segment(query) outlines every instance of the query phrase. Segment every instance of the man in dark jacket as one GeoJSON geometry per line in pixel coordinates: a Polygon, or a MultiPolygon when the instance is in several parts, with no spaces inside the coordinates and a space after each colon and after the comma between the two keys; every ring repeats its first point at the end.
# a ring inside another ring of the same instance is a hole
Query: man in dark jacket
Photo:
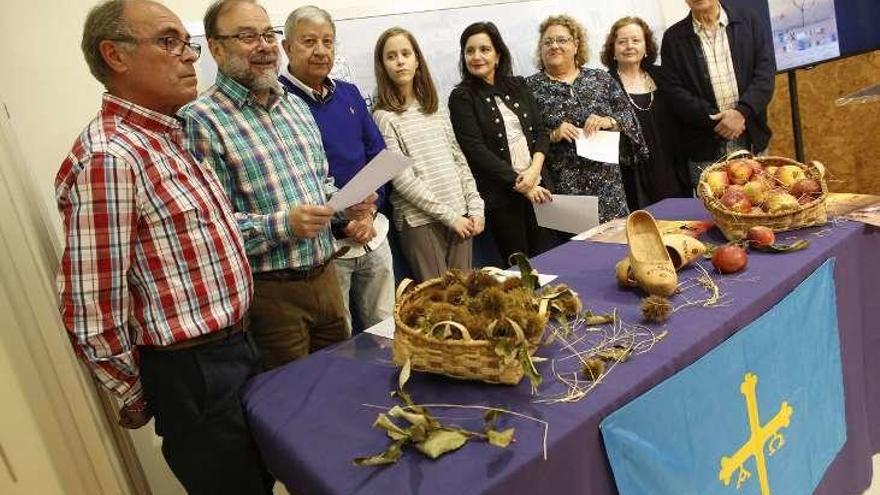
{"type": "Polygon", "coordinates": [[[727,153],[741,149],[759,153],[767,148],[771,133],[767,123],[766,108],[772,98],[776,68],[770,30],[754,11],[725,5],[718,0],[685,0],[692,11],[689,15],[669,28],[664,35],[661,51],[662,59],[662,77],[669,100],[682,125],[682,141],[688,156],[693,182],[697,184],[701,170],[727,153]]]}

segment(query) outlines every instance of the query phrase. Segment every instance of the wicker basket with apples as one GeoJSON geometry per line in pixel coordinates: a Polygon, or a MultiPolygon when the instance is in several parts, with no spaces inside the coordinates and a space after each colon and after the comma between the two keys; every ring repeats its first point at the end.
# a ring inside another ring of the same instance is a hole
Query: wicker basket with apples
{"type": "Polygon", "coordinates": [[[778,232],[825,224],[827,220],[825,203],[828,191],[824,176],[824,166],[816,161],[804,164],[788,158],[771,156],[754,157],[751,153],[741,151],[727,156],[724,160],[708,167],[702,172],[697,189],[697,193],[723,233],[730,240],[738,240],[743,238],[750,227],[758,225],[767,226],[778,232]]]}

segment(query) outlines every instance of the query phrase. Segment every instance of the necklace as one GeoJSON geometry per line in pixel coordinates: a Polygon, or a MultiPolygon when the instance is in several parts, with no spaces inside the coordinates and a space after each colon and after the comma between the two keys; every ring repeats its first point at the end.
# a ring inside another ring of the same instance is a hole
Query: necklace
{"type": "MultiPolygon", "coordinates": [[[[631,105],[636,109],[643,112],[649,111],[652,107],[654,100],[654,94],[656,87],[650,77],[646,72],[642,72],[642,77],[644,85],[648,90],[650,97],[647,107],[643,108],[636,104],[629,92],[624,85],[624,92],[631,105]]],[[[622,83],[624,80],[624,76],[619,70],[618,73],[622,83]]]]}

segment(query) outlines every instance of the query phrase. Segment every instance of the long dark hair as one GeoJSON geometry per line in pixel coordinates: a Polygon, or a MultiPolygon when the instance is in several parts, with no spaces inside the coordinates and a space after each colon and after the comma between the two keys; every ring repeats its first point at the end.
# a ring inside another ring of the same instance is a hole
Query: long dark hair
{"type": "Polygon", "coordinates": [[[488,21],[474,23],[465,28],[460,37],[460,53],[459,68],[461,75],[463,84],[471,85],[481,80],[468,71],[465,56],[465,50],[468,39],[472,36],[478,34],[486,34],[490,39],[493,46],[499,57],[498,67],[495,70],[495,84],[504,83],[513,76],[512,69],[512,62],[510,52],[495,24],[488,21]]]}
{"type": "Polygon", "coordinates": [[[403,113],[406,109],[405,103],[396,85],[391,79],[386,70],[383,59],[384,46],[391,37],[398,35],[404,35],[411,44],[418,63],[413,80],[413,89],[416,100],[419,102],[421,111],[426,114],[433,114],[438,110],[439,98],[425,58],[414,36],[408,31],[400,27],[392,27],[383,32],[377,41],[374,51],[374,72],[377,84],[377,96],[374,109],[385,110],[397,113],[403,113]]]}

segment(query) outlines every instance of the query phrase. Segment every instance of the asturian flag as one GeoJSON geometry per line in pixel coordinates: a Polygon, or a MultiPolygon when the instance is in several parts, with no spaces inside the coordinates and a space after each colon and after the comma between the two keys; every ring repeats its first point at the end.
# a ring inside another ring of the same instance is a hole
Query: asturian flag
{"type": "Polygon", "coordinates": [[[811,494],[846,440],[845,414],[834,278],[834,259],[825,262],[781,302],[702,358],[607,417],[600,427],[620,495],[648,494],[695,495],[811,494]]]}

